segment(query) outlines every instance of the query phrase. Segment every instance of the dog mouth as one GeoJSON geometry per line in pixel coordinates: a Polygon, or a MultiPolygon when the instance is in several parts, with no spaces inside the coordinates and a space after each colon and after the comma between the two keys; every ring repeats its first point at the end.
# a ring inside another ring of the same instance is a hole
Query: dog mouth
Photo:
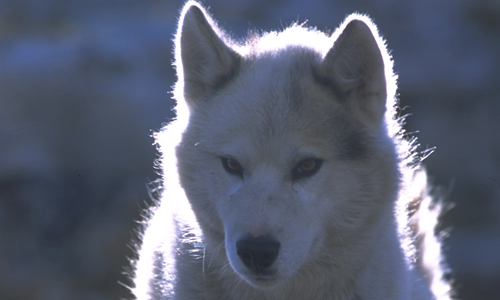
{"type": "Polygon", "coordinates": [[[280,281],[278,277],[274,274],[275,275],[253,274],[247,274],[243,276],[243,279],[249,283],[249,284],[258,289],[271,289],[279,285],[280,281]]]}

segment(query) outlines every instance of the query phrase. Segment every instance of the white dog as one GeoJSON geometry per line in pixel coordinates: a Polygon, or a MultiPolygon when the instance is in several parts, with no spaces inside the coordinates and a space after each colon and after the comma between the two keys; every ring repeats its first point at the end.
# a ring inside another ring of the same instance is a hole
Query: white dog
{"type": "Polygon", "coordinates": [[[134,294],[139,299],[233,300],[302,299],[372,300],[377,299],[450,299],[450,286],[442,277],[439,243],[433,234],[438,208],[430,211],[431,197],[427,195],[425,173],[418,170],[419,157],[414,154],[414,141],[405,140],[395,110],[396,81],[392,68],[392,61],[374,24],[365,16],[351,14],[332,36],[296,24],[282,31],[250,36],[243,44],[229,39],[199,4],[188,1],[182,12],[175,45],[178,80],[175,89],[178,119],[157,134],[164,179],[161,201],[149,211],[136,268],[134,294]]]}

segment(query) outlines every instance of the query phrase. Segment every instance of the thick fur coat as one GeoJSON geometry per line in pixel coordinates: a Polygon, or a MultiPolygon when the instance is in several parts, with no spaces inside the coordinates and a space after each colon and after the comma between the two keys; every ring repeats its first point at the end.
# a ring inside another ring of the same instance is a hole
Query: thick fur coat
{"type": "Polygon", "coordinates": [[[405,138],[396,113],[396,81],[387,49],[374,24],[365,16],[353,14],[331,35],[304,26],[294,25],[282,31],[250,36],[242,44],[230,39],[215,23],[205,9],[195,2],[188,2],[182,11],[175,41],[176,67],[178,78],[174,93],[177,104],[177,119],[156,135],[162,156],[163,181],[161,196],[157,204],[148,211],[135,271],[133,292],[138,299],[217,300],[314,299],[359,300],[388,299],[407,300],[449,299],[450,287],[443,277],[439,242],[433,234],[439,208],[427,193],[425,172],[419,169],[419,157],[414,153],[415,141],[405,138]]]}

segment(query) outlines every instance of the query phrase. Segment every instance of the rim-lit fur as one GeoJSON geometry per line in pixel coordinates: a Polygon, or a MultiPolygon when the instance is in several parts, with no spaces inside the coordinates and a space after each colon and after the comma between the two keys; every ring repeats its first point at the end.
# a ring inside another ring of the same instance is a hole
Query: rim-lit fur
{"type": "Polygon", "coordinates": [[[195,2],[188,2],[182,12],[175,41],[176,69],[179,77],[173,94],[177,102],[177,119],[157,134],[164,180],[162,195],[156,207],[149,210],[150,217],[143,236],[133,292],[138,299],[367,299],[449,299],[449,286],[442,278],[440,246],[432,231],[439,209],[429,210],[432,198],[427,194],[425,173],[419,170],[417,157],[413,152],[416,142],[405,140],[396,115],[396,81],[387,49],[375,26],[368,17],[356,14],[349,16],[331,36],[297,24],[282,31],[250,36],[243,44],[233,41],[218,27],[205,9],[195,2]],[[252,267],[242,256],[238,247],[249,240],[280,246],[276,258],[264,267],[252,267]],[[313,160],[321,165],[313,173],[303,177],[292,175],[303,160],[313,160]],[[222,166],[227,158],[237,163],[237,172],[222,166]]]}

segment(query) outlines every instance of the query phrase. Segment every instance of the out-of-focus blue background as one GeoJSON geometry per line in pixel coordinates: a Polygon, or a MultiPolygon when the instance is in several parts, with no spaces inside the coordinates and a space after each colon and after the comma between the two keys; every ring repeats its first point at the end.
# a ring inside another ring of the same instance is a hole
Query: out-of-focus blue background
{"type": "MultiPolygon", "coordinates": [[[[128,283],[122,272],[132,251],[127,247],[140,210],[149,199],[146,184],[157,178],[152,164],[156,156],[150,135],[172,116],[170,109],[173,105],[169,92],[175,78],[171,63],[172,38],[182,0],[0,0],[0,299],[49,299],[104,300],[130,296],[120,282],[128,283]]],[[[436,146],[437,150],[425,162],[435,184],[445,188],[447,200],[456,204],[443,218],[444,226],[453,228],[446,242],[447,256],[455,276],[460,299],[498,299],[500,291],[500,2],[496,0],[461,0],[447,1],[341,0],[335,1],[205,0],[221,25],[241,38],[252,28],[268,30],[281,28],[295,21],[305,22],[320,29],[334,29],[348,13],[356,11],[371,15],[392,49],[400,84],[400,97],[405,113],[411,113],[407,126],[408,131],[416,131],[423,148],[436,146]]]]}

